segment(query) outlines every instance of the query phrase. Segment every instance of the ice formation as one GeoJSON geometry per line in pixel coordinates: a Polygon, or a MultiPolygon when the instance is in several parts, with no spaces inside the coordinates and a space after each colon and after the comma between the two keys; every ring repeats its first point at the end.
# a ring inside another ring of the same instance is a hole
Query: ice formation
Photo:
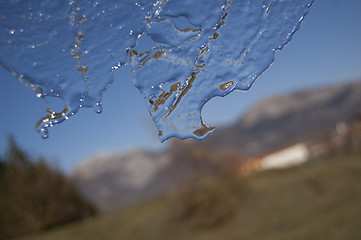
{"type": "Polygon", "coordinates": [[[291,39],[311,7],[313,0],[151,0],[65,0],[61,1],[45,0],[0,0],[0,64],[25,84],[34,90],[40,98],[59,97],[65,101],[64,111],[57,113],[48,108],[48,114],[39,121],[36,128],[45,139],[50,127],[67,119],[74,114],[82,107],[93,107],[97,112],[101,113],[101,98],[103,93],[112,83],[111,72],[127,64],[131,64],[134,84],[142,93],[152,117],[159,130],[159,138],[163,141],[171,137],[204,139],[215,130],[204,124],[201,117],[201,110],[204,104],[214,96],[224,96],[234,90],[248,90],[254,82],[273,62],[275,51],[282,49],[291,39]],[[147,52],[137,52],[136,48],[139,40],[146,36],[155,43],[147,52]]]}

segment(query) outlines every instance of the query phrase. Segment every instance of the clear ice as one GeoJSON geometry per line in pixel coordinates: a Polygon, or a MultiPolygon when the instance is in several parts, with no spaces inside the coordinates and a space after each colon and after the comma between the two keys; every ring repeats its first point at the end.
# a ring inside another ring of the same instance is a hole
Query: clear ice
{"type": "Polygon", "coordinates": [[[214,96],[224,96],[235,90],[248,90],[254,82],[273,62],[275,51],[280,50],[289,42],[311,7],[313,0],[129,0],[114,1],[110,0],[64,0],[60,1],[46,0],[0,0],[0,64],[26,85],[33,89],[40,98],[58,97],[64,100],[64,111],[57,113],[48,108],[47,115],[37,123],[36,130],[46,139],[50,127],[67,119],[78,111],[81,107],[92,107],[100,114],[102,93],[112,84],[112,72],[127,64],[131,64],[134,84],[144,96],[147,107],[159,131],[159,138],[163,141],[171,137],[204,139],[215,130],[204,124],[201,117],[201,110],[204,104],[214,96]],[[150,49],[144,52],[137,52],[137,46],[146,36],[155,43],[150,49]]]}

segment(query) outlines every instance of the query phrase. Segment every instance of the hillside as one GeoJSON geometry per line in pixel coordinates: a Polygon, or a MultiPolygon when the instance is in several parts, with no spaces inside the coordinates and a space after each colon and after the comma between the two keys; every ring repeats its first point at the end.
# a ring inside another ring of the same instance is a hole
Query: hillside
{"type": "Polygon", "coordinates": [[[245,179],[235,179],[231,178],[207,185],[189,195],[190,201],[198,202],[199,209],[191,215],[184,215],[184,209],[186,202],[177,194],[139,205],[92,220],[68,226],[20,240],[79,240],[106,239],[110,240],[129,239],[133,240],[142,239],[188,239],[192,240],[245,239],[272,240],[306,239],[311,240],[326,239],[330,240],[349,239],[361,239],[361,188],[359,183],[361,179],[361,154],[339,154],[325,156],[302,166],[281,170],[267,171],[252,175],[245,179]],[[201,221],[203,216],[209,218],[214,217],[217,211],[203,211],[201,206],[209,206],[211,210],[232,208],[232,213],[215,225],[208,226],[193,224],[201,221]],[[232,205],[228,201],[231,197],[238,199],[232,205]],[[225,193],[224,189],[234,189],[225,193]],[[228,188],[231,184],[237,188],[228,188]]]}
{"type": "Polygon", "coordinates": [[[148,200],[161,195],[178,185],[187,178],[194,169],[194,161],[198,162],[197,168],[209,168],[209,163],[201,160],[211,158],[215,161],[227,163],[227,157],[239,161],[248,157],[274,150],[289,144],[300,142],[310,142],[333,133],[337,124],[341,122],[348,122],[361,108],[361,81],[320,89],[307,90],[265,100],[250,109],[248,113],[234,125],[223,129],[219,129],[205,141],[201,142],[193,140],[174,141],[169,150],[158,154],[141,151],[135,151],[122,155],[109,154],[96,156],[80,165],[75,171],[72,177],[82,192],[99,206],[101,210],[108,211],[113,210],[148,200]],[[201,167],[198,163],[203,162],[201,167]]]}
{"type": "Polygon", "coordinates": [[[323,137],[335,131],[336,124],[342,122],[348,122],[361,108],[361,81],[357,81],[319,89],[306,90],[265,100],[250,108],[243,118],[232,126],[223,129],[219,129],[206,142],[216,148],[221,145],[225,145],[239,149],[247,156],[259,154],[281,147],[288,144],[303,141],[308,141],[323,137]]]}

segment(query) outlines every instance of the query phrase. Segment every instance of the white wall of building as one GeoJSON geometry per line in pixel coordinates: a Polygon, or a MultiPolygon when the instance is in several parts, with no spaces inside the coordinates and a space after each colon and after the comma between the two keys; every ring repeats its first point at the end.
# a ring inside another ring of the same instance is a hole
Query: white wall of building
{"type": "Polygon", "coordinates": [[[279,151],[275,152],[264,157],[261,162],[261,167],[265,169],[276,168],[282,168],[300,164],[308,160],[309,156],[309,152],[307,146],[304,144],[300,143],[289,147],[279,151]]]}

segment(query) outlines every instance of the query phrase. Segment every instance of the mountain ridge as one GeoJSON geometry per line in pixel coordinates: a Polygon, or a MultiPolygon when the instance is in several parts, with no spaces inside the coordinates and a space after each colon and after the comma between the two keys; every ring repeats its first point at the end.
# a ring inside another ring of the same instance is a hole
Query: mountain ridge
{"type": "Polygon", "coordinates": [[[87,197],[92,200],[103,210],[108,211],[153,198],[173,189],[185,180],[194,170],[192,156],[203,158],[207,156],[216,156],[222,160],[226,161],[225,157],[219,156],[224,149],[240,151],[245,159],[246,158],[280,148],[291,143],[311,141],[326,136],[335,131],[336,125],[341,122],[347,123],[355,113],[361,110],[361,80],[329,87],[300,91],[263,100],[250,109],[241,119],[231,126],[219,129],[205,141],[199,142],[195,140],[175,141],[168,150],[158,153],[152,153],[138,150],[134,150],[123,155],[103,154],[86,161],[77,168],[72,175],[73,180],[87,197]]]}
{"type": "Polygon", "coordinates": [[[354,81],[346,83],[318,89],[304,90],[263,100],[250,109],[242,118],[230,127],[219,129],[209,140],[209,144],[216,148],[221,143],[236,148],[241,149],[245,156],[250,156],[281,147],[288,142],[295,142],[306,141],[309,139],[321,138],[328,134],[334,130],[338,122],[348,122],[352,117],[361,107],[361,81],[354,81]]]}

